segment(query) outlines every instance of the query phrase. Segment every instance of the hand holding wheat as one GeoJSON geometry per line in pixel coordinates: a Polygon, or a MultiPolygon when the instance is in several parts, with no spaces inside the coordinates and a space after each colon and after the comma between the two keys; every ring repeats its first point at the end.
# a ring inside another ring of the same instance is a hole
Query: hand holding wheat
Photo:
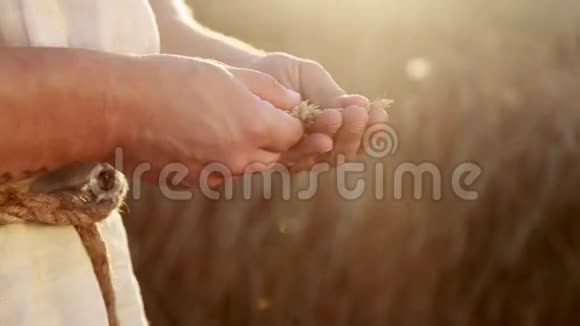
{"type": "Polygon", "coordinates": [[[391,104],[391,100],[380,100],[370,103],[365,96],[354,94],[349,94],[342,89],[327,70],[320,64],[314,61],[297,57],[283,53],[268,53],[254,61],[247,67],[270,75],[287,88],[299,92],[303,99],[311,101],[302,103],[290,109],[290,114],[302,121],[307,133],[299,143],[283,154],[282,159],[283,163],[293,167],[295,171],[307,170],[322,161],[336,163],[338,155],[342,155],[347,160],[354,159],[361,148],[361,141],[367,129],[371,126],[377,124],[383,124],[388,122],[388,114],[383,110],[391,104]],[[373,110],[378,107],[382,110],[373,110]]]}
{"type": "MultiPolygon", "coordinates": [[[[324,112],[324,109],[321,109],[320,106],[312,104],[307,101],[305,101],[294,107],[289,111],[291,115],[301,120],[304,124],[307,130],[313,125],[315,120],[318,116],[324,112]]],[[[387,110],[392,104],[394,100],[388,99],[378,99],[366,105],[369,111],[374,109],[383,110],[387,110]]],[[[338,108],[335,110],[341,111],[344,109],[338,108]]]]}

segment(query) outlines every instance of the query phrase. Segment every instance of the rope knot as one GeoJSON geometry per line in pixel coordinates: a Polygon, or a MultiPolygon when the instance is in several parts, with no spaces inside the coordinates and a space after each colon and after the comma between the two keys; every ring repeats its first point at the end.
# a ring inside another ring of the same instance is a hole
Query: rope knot
{"type": "Polygon", "coordinates": [[[96,223],[105,219],[122,204],[127,191],[127,183],[123,175],[108,164],[94,163],[79,163],[46,173],[39,173],[22,180],[7,182],[0,185],[0,224],[27,223],[61,226],[67,225],[75,227],[91,261],[106,307],[110,326],[118,325],[115,309],[115,296],[111,276],[108,252],[104,241],[96,223]]]}
{"type": "Polygon", "coordinates": [[[108,164],[94,163],[83,163],[66,167],[52,172],[36,175],[29,178],[0,185],[0,224],[15,223],[34,223],[56,225],[86,226],[104,219],[121,204],[127,191],[127,184],[123,175],[108,164]]]}

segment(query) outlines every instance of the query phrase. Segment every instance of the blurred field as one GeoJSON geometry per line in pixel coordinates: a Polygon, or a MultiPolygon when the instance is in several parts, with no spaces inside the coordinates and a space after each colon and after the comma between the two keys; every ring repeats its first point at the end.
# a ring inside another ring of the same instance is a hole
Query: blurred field
{"type": "MultiPolygon", "coordinates": [[[[411,187],[407,187],[404,201],[390,200],[375,200],[370,194],[354,202],[339,197],[333,175],[324,176],[314,199],[282,201],[279,183],[274,182],[272,199],[209,200],[197,193],[192,201],[178,202],[165,199],[153,188],[147,189],[143,200],[129,201],[126,221],[135,267],[153,325],[575,325],[580,301],[577,261],[580,252],[577,231],[579,169],[580,117],[578,107],[580,92],[580,5],[579,1],[515,0],[511,1],[407,0],[191,0],[196,18],[206,25],[267,50],[279,50],[321,61],[346,89],[373,97],[392,97],[397,102],[389,114],[402,142],[397,154],[384,160],[386,185],[392,168],[401,162],[433,162],[449,173],[458,162],[477,162],[485,171],[480,201],[462,202],[449,193],[440,201],[410,199],[411,187]],[[509,246],[519,250],[519,260],[501,259],[509,246]],[[567,245],[554,249],[545,240],[546,234],[567,245]]],[[[378,178],[367,170],[366,180],[378,178]]]]}
{"type": "Polygon", "coordinates": [[[551,1],[547,0],[482,1],[378,0],[247,0],[243,1],[223,0],[190,0],[197,19],[207,25],[226,34],[236,36],[262,49],[286,51],[296,55],[312,58],[322,62],[335,76],[346,89],[373,97],[390,96],[399,100],[416,91],[429,74],[446,75],[457,69],[466,70],[477,69],[481,60],[520,60],[509,56],[509,48],[518,47],[520,42],[530,42],[530,38],[522,38],[521,34],[533,33],[544,40],[556,30],[570,33],[571,39],[580,28],[580,2],[572,0],[551,1]]]}

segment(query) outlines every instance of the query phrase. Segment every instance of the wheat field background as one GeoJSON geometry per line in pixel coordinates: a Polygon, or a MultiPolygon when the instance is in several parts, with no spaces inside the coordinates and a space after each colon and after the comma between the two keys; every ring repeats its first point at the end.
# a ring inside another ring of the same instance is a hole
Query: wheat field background
{"type": "MultiPolygon", "coordinates": [[[[390,111],[391,123],[400,133],[401,145],[398,154],[385,160],[391,167],[402,161],[434,162],[450,169],[459,161],[481,162],[483,166],[496,167],[501,152],[512,158],[507,174],[484,175],[496,185],[489,193],[509,200],[514,194],[508,190],[513,174],[528,178],[517,150],[538,155],[526,163],[545,166],[544,158],[552,154],[548,139],[535,132],[524,134],[512,148],[504,145],[505,137],[528,130],[556,104],[574,111],[580,93],[578,79],[570,67],[578,67],[580,52],[580,4],[577,0],[515,0],[509,1],[461,0],[189,0],[197,20],[207,26],[269,51],[283,51],[320,61],[347,91],[370,97],[391,97],[396,103],[390,111]]],[[[431,320],[432,316],[444,318],[463,311],[456,308],[464,304],[464,291],[434,301],[420,281],[428,280],[450,248],[427,245],[443,230],[446,240],[461,239],[466,230],[452,232],[457,225],[441,223],[449,220],[447,212],[459,212],[466,207],[456,201],[436,203],[429,200],[379,201],[368,195],[355,202],[339,198],[333,176],[325,174],[313,201],[281,200],[280,182],[274,182],[271,200],[256,196],[244,201],[237,192],[234,200],[211,200],[196,192],[190,201],[173,201],[162,196],[154,186],[147,189],[140,200],[129,199],[125,221],[135,267],[151,325],[385,325],[384,318],[407,318],[408,323],[395,322],[391,325],[452,325],[431,320]],[[392,311],[374,309],[384,301],[383,294],[395,289],[393,279],[409,285],[408,297],[393,296],[392,311]],[[411,257],[420,257],[418,264],[406,266],[413,272],[397,274],[398,268],[390,268],[411,257]],[[416,307],[435,309],[430,313],[418,314],[416,307]],[[421,217],[435,217],[432,223],[421,217]]],[[[472,273],[457,269],[457,285],[472,284],[472,273]]],[[[473,210],[484,214],[491,205],[482,203],[473,210]]],[[[456,325],[495,325],[503,323],[466,323],[456,325]]],[[[557,294],[574,294],[574,290],[555,290],[557,294]]],[[[445,286],[443,294],[462,287],[445,286]]],[[[493,219],[483,226],[492,226],[502,219],[493,219]]],[[[521,265],[524,274],[534,269],[521,265]]],[[[494,295],[482,297],[494,303],[494,295]]],[[[477,267],[481,253],[474,256],[477,267]]],[[[365,179],[377,178],[369,172],[365,179]]],[[[525,187],[533,193],[538,187],[525,187]]],[[[524,325],[513,321],[505,325],[524,325]]]]}
{"type": "Polygon", "coordinates": [[[429,76],[450,74],[457,69],[477,69],[481,60],[514,60],[518,59],[502,57],[508,47],[516,47],[518,42],[530,42],[529,38],[519,37],[525,33],[537,34],[540,40],[556,31],[579,31],[580,2],[572,0],[552,1],[547,0],[475,1],[444,0],[440,1],[420,0],[247,0],[243,1],[223,0],[189,0],[196,18],[202,23],[228,35],[238,37],[260,48],[272,51],[285,51],[293,54],[318,60],[326,66],[344,88],[352,92],[360,92],[372,98],[387,96],[400,100],[416,91],[429,76]]]}

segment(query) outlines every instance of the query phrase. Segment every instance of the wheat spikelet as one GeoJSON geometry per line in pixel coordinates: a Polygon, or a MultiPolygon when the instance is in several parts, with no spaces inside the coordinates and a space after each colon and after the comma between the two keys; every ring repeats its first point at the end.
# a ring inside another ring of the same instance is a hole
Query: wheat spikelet
{"type": "MultiPolygon", "coordinates": [[[[312,126],[317,116],[321,114],[325,109],[321,109],[320,106],[311,103],[306,100],[293,108],[289,111],[291,115],[303,121],[307,129],[312,126]]],[[[390,99],[378,99],[371,102],[367,107],[368,110],[378,109],[382,110],[386,110],[391,106],[394,101],[390,99]]],[[[342,111],[342,108],[337,108],[336,110],[342,111]]]]}

